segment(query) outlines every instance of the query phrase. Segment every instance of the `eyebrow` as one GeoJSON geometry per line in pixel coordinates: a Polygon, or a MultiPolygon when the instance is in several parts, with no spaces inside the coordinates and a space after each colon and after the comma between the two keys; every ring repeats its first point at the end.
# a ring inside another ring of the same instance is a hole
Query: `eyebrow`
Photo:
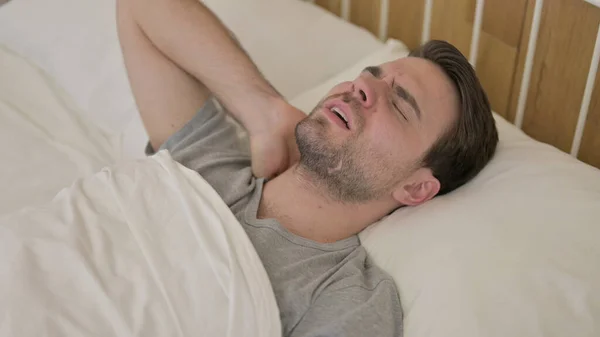
{"type": "Polygon", "coordinates": [[[382,72],[380,67],[376,66],[369,66],[365,68],[364,67],[363,72],[367,72],[371,73],[374,77],[379,78],[380,78],[382,72]]]}
{"type": "MultiPolygon", "coordinates": [[[[397,96],[398,96],[412,107],[419,120],[421,119],[421,111],[414,97],[410,92],[403,87],[398,85],[394,85],[393,89],[397,96]]],[[[381,78],[382,69],[378,66],[367,66],[362,72],[368,72],[372,74],[375,78],[381,78]]]]}
{"type": "Polygon", "coordinates": [[[420,120],[421,118],[421,112],[419,107],[415,99],[406,89],[401,86],[395,84],[394,89],[394,90],[398,96],[410,104],[413,109],[414,109],[418,119],[420,120]]]}

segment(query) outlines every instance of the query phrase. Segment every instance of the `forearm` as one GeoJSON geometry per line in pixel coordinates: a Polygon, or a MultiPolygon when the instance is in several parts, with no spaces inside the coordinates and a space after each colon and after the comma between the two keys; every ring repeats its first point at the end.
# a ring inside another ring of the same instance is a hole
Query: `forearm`
{"type": "Polygon", "coordinates": [[[258,132],[274,118],[274,107],[282,104],[282,98],[277,92],[264,78],[251,60],[216,16],[200,2],[196,0],[128,0],[135,21],[158,49],[182,68],[203,83],[250,133],[258,132]]]}

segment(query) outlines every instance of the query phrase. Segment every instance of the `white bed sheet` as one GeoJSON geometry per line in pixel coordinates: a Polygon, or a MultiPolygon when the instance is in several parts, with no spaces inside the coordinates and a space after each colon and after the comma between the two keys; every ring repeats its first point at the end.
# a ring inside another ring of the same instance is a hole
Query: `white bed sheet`
{"type": "Polygon", "coordinates": [[[118,151],[118,143],[113,140],[99,128],[93,125],[80,113],[67,95],[58,88],[36,68],[20,57],[0,46],[0,142],[1,146],[0,151],[0,214],[26,206],[48,201],[61,189],[67,186],[78,177],[92,174],[108,164],[116,161],[115,155],[118,151]]]}
{"type": "Polygon", "coordinates": [[[278,337],[282,335],[279,312],[270,281],[261,261],[244,229],[214,189],[198,174],[174,161],[166,150],[154,156],[106,168],[96,174],[79,180],[70,187],[61,191],[51,202],[37,207],[29,207],[0,217],[0,337],[60,336],[64,337],[95,336],[169,336],[278,337]]]}

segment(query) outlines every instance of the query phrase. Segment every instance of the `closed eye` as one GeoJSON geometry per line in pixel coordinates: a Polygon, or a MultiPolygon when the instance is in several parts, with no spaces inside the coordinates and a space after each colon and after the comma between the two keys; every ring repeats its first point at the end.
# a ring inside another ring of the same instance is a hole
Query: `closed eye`
{"type": "Polygon", "coordinates": [[[392,101],[392,104],[394,107],[407,122],[408,120],[406,116],[400,108],[399,109],[395,102],[392,101]]]}

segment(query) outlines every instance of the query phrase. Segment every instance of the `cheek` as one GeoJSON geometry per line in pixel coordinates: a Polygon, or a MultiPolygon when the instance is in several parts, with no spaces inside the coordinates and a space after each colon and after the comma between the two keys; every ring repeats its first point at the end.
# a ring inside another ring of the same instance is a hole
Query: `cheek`
{"type": "Polygon", "coordinates": [[[358,165],[362,173],[372,189],[380,191],[385,191],[406,177],[409,160],[405,157],[407,153],[404,153],[396,146],[392,143],[387,141],[383,136],[375,140],[366,141],[358,143],[358,150],[354,155],[359,161],[358,165]]]}
{"type": "Polygon", "coordinates": [[[375,156],[387,166],[396,169],[403,168],[414,163],[418,159],[421,152],[421,143],[418,137],[407,125],[403,125],[399,120],[393,120],[394,116],[390,118],[382,118],[374,122],[365,130],[366,142],[364,148],[375,156]]]}

